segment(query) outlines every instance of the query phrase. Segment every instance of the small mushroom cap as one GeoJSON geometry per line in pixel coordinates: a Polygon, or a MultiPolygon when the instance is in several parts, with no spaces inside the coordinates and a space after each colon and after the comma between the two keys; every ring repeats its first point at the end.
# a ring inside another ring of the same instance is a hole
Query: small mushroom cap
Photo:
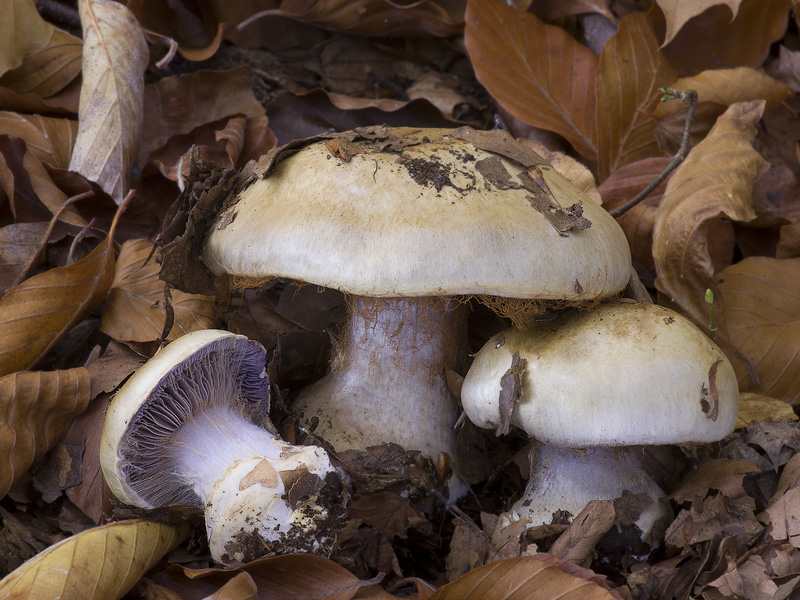
{"type": "Polygon", "coordinates": [[[107,484],[116,497],[127,504],[148,509],[162,504],[182,502],[202,507],[202,503],[193,491],[170,476],[170,457],[167,451],[172,436],[187,419],[217,402],[237,399],[247,409],[267,414],[269,398],[269,382],[265,370],[265,349],[243,336],[220,330],[200,330],[182,336],[165,347],[134,373],[116,394],[108,409],[101,441],[100,460],[107,484]],[[154,473],[161,475],[155,483],[152,478],[154,473]]]}
{"type": "MultiPolygon", "coordinates": [[[[539,157],[509,137],[503,141],[539,163],[526,166],[497,152],[484,150],[444,129],[386,129],[379,143],[358,138],[347,146],[350,157],[345,161],[332,151],[331,139],[312,143],[277,163],[274,171],[245,188],[208,236],[202,260],[214,272],[255,278],[284,277],[342,290],[356,295],[384,297],[476,294],[506,297],[569,300],[609,296],[622,290],[630,277],[630,252],[625,236],[614,218],[539,157]],[[592,225],[582,230],[572,224],[581,224],[579,210],[592,225]],[[524,175],[534,173],[538,183],[524,175]],[[543,198],[554,200],[545,208],[543,198]]],[[[501,132],[471,132],[477,135],[501,132]]]]}
{"type": "Polygon", "coordinates": [[[575,448],[623,445],[649,445],[717,441],[734,430],[738,409],[738,384],[732,366],[720,349],[689,320],[668,308],[646,303],[614,302],[586,311],[573,311],[523,331],[511,328],[496,335],[479,351],[462,384],[462,403],[467,416],[480,427],[497,427],[500,423],[501,379],[511,366],[513,354],[518,351],[522,368],[520,401],[514,406],[510,422],[543,443],[575,448]]]}

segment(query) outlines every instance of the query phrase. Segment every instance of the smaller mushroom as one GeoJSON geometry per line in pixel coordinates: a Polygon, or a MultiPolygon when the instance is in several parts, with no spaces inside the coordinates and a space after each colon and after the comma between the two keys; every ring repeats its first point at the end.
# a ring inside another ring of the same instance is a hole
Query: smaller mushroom
{"type": "Polygon", "coordinates": [[[334,525],[341,510],[338,498],[342,479],[322,447],[291,445],[255,422],[271,427],[268,418],[270,384],[265,369],[265,350],[260,344],[226,331],[204,330],[184,335],[161,350],[122,385],[109,407],[102,436],[100,459],[105,478],[116,498],[135,507],[148,508],[177,503],[189,504],[204,509],[210,552],[215,561],[229,565],[250,561],[269,552],[311,551],[323,553],[330,549],[335,533],[334,525]]]}
{"type": "Polygon", "coordinates": [[[532,526],[550,523],[556,510],[565,510],[576,516],[590,500],[621,498],[624,492],[648,494],[654,501],[636,523],[648,543],[656,521],[670,512],[664,493],[643,468],[643,446],[717,441],[734,430],[738,408],[738,384],[732,366],[720,349],[690,321],[674,311],[654,304],[621,302],[605,304],[588,311],[571,311],[524,331],[511,328],[494,336],[477,354],[462,386],[462,403],[467,416],[479,427],[504,429],[510,423],[534,438],[530,478],[522,498],[511,507],[510,518],[529,517],[532,526]]]}

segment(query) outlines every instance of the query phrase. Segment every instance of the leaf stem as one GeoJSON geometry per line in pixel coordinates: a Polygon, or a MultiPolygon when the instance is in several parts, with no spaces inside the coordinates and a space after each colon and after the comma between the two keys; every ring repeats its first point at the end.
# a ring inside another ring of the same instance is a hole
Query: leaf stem
{"type": "Polygon", "coordinates": [[[682,141],[677,153],[664,170],[657,176],[641,191],[634,197],[625,203],[609,211],[613,217],[618,218],[640,202],[659,186],[670,173],[681,164],[688,154],[689,150],[690,131],[693,121],[698,100],[698,96],[695,90],[678,91],[671,88],[661,88],[660,91],[663,95],[660,101],[664,102],[671,100],[679,99],[689,106],[682,141]]]}

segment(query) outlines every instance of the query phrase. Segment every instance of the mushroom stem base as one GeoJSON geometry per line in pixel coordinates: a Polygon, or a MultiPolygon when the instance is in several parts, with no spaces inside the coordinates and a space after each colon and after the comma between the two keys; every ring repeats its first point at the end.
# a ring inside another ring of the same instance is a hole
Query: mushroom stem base
{"type": "Polygon", "coordinates": [[[636,524],[642,532],[642,539],[649,543],[654,525],[661,516],[670,516],[671,510],[662,490],[647,473],[642,462],[642,446],[614,447],[598,447],[583,449],[562,448],[533,441],[532,454],[538,454],[531,464],[531,475],[522,498],[512,506],[511,513],[516,518],[529,517],[531,527],[551,523],[554,511],[569,511],[573,517],[579,514],[590,500],[613,500],[622,496],[625,491],[635,494],[647,494],[654,502],[642,512],[636,524]]]}

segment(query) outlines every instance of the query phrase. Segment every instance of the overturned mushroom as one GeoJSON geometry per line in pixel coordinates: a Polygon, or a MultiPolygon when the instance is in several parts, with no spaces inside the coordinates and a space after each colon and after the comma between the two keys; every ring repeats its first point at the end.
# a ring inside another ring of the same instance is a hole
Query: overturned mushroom
{"type": "Polygon", "coordinates": [[[123,385],[109,407],[102,436],[101,463],[108,486],[122,502],[145,509],[179,502],[204,508],[210,550],[214,560],[229,565],[251,560],[269,552],[310,551],[324,553],[332,546],[337,516],[341,511],[338,495],[342,483],[326,452],[317,446],[292,446],[256,423],[260,421],[268,425],[269,383],[265,370],[265,352],[262,346],[242,336],[219,330],[202,330],[185,335],[158,352],[123,385]]]}
{"type": "Polygon", "coordinates": [[[458,298],[474,296],[583,302],[621,292],[629,278],[630,254],[624,234],[613,218],[539,157],[503,131],[448,130],[372,127],[345,132],[277,153],[268,173],[233,198],[209,235],[203,254],[204,263],[216,274],[226,273],[256,284],[269,277],[283,277],[341,290],[350,296],[351,316],[337,341],[330,373],[301,394],[295,406],[303,421],[339,450],[358,449],[392,441],[436,460],[442,452],[455,459],[454,425],[460,411],[445,385],[444,369],[453,365],[463,333],[465,315],[458,298]]]}
{"type": "Polygon", "coordinates": [[[731,364],[719,348],[686,318],[664,307],[645,303],[615,302],[587,311],[574,311],[526,330],[509,329],[494,336],[477,355],[462,386],[462,401],[466,414],[476,425],[487,428],[500,426],[503,410],[510,410],[510,422],[533,438],[537,462],[531,465],[531,477],[522,498],[512,506],[512,517],[530,517],[532,526],[550,523],[554,512],[561,509],[577,515],[591,499],[617,499],[625,491],[648,494],[654,501],[637,522],[646,540],[656,520],[670,510],[662,491],[644,470],[642,446],[717,441],[734,430],[738,408],[738,384],[731,364]],[[515,383],[508,375],[514,362],[519,375],[514,396],[519,400],[504,409],[501,404],[515,383]]]}

